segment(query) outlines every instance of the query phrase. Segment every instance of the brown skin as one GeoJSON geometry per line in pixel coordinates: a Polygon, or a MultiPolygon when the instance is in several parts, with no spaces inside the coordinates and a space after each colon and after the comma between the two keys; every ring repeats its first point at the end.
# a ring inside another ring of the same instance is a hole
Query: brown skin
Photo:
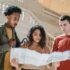
{"type": "MultiPolygon", "coordinates": [[[[25,45],[21,46],[24,48],[28,48],[34,50],[38,51],[36,52],[45,53],[49,53],[49,49],[47,47],[41,48],[38,43],[39,43],[41,39],[41,35],[40,30],[36,29],[33,33],[32,35],[33,37],[33,44],[30,46],[23,46],[25,45]]],[[[17,69],[15,70],[20,70],[20,66],[16,63],[16,59],[13,63],[14,58],[11,62],[11,65],[15,67],[17,69]]],[[[27,69],[31,69],[31,68],[36,66],[31,65],[24,65],[24,68],[27,69]]],[[[45,67],[47,66],[41,66],[40,68],[43,70],[45,70],[45,67]]]]}
{"type": "Polygon", "coordinates": [[[19,21],[20,15],[19,13],[13,13],[10,15],[6,16],[7,18],[7,25],[12,28],[15,28],[19,21]]]}
{"type": "MultiPolygon", "coordinates": [[[[7,26],[11,28],[15,28],[17,25],[19,21],[20,15],[20,13],[13,13],[10,15],[5,16],[7,17],[7,26]]],[[[14,45],[14,47],[16,43],[17,42],[11,39],[9,42],[10,45],[14,45]]]]}
{"type": "Polygon", "coordinates": [[[9,44],[10,46],[15,47],[16,45],[16,40],[15,39],[11,39],[10,41],[9,39],[9,44]]]}
{"type": "Polygon", "coordinates": [[[34,43],[37,44],[38,44],[41,39],[41,34],[39,29],[36,29],[33,33],[32,37],[33,36],[34,43]]]}

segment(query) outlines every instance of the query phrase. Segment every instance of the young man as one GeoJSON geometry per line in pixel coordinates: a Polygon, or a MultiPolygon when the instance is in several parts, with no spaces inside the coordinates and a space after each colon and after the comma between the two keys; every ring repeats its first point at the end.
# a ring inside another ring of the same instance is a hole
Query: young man
{"type": "Polygon", "coordinates": [[[7,19],[6,23],[0,27],[0,52],[3,52],[0,54],[0,62],[1,62],[1,65],[0,65],[1,67],[0,67],[1,70],[3,70],[3,68],[2,68],[3,66],[2,64],[4,64],[4,58],[7,51],[10,49],[10,46],[16,46],[17,47],[20,46],[20,42],[17,36],[16,31],[15,31],[15,28],[17,25],[20,17],[20,15],[22,11],[21,10],[20,8],[18,8],[17,6],[10,6],[10,7],[6,8],[5,12],[4,13],[5,16],[6,16],[7,19]],[[1,65],[2,65],[2,66],[1,65]],[[2,69],[1,69],[2,68],[2,69]]]}
{"type": "MultiPolygon", "coordinates": [[[[66,15],[65,15],[61,17],[59,21],[59,25],[61,29],[61,30],[65,33],[61,35],[56,37],[53,47],[53,51],[61,51],[61,52],[65,51],[70,50],[70,16],[66,15]]],[[[56,70],[70,70],[70,60],[66,60],[66,61],[59,62],[57,67],[56,70]]]]}

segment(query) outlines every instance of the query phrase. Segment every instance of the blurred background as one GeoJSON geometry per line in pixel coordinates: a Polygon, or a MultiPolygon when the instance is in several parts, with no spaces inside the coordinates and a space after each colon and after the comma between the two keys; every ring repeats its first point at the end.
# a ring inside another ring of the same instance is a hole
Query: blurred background
{"type": "MultiPolygon", "coordinates": [[[[38,24],[43,26],[45,30],[47,35],[46,34],[47,38],[47,45],[50,49],[50,50],[52,49],[52,45],[54,40],[56,36],[62,33],[62,32],[59,27],[58,22],[60,16],[65,14],[70,15],[70,0],[0,0],[0,26],[6,22],[6,19],[3,13],[6,7],[13,5],[15,5],[21,8],[23,12],[22,13],[18,26],[16,28],[17,33],[20,40],[21,42],[23,38],[25,38],[28,33],[29,30],[32,26],[37,25],[38,25],[38,24]]],[[[54,67],[51,67],[51,70],[54,70],[54,67]]]]}

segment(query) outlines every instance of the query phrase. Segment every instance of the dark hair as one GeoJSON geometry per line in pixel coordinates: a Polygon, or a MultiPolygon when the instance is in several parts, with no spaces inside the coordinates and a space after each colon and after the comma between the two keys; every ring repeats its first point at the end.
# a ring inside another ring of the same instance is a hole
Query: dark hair
{"type": "Polygon", "coordinates": [[[18,13],[21,14],[22,12],[20,8],[16,6],[11,6],[7,8],[6,9],[4,12],[4,14],[5,16],[10,15],[14,13],[18,13]]]}
{"type": "Polygon", "coordinates": [[[66,15],[62,16],[61,16],[59,20],[62,21],[67,20],[70,24],[70,16],[66,15]]]}
{"type": "Polygon", "coordinates": [[[39,43],[39,46],[40,44],[41,48],[44,48],[46,45],[46,35],[45,31],[43,27],[39,25],[35,25],[37,26],[32,27],[29,32],[28,37],[30,44],[31,46],[33,42],[33,37],[32,36],[33,32],[37,29],[39,29],[41,33],[41,39],[39,43]]]}

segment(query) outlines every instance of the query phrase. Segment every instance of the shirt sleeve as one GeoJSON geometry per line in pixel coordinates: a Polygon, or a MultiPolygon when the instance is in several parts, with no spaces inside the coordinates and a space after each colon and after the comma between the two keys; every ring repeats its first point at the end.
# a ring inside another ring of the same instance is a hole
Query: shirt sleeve
{"type": "Polygon", "coordinates": [[[58,51],[58,39],[56,38],[53,44],[52,52],[57,51],[58,51]]]}

